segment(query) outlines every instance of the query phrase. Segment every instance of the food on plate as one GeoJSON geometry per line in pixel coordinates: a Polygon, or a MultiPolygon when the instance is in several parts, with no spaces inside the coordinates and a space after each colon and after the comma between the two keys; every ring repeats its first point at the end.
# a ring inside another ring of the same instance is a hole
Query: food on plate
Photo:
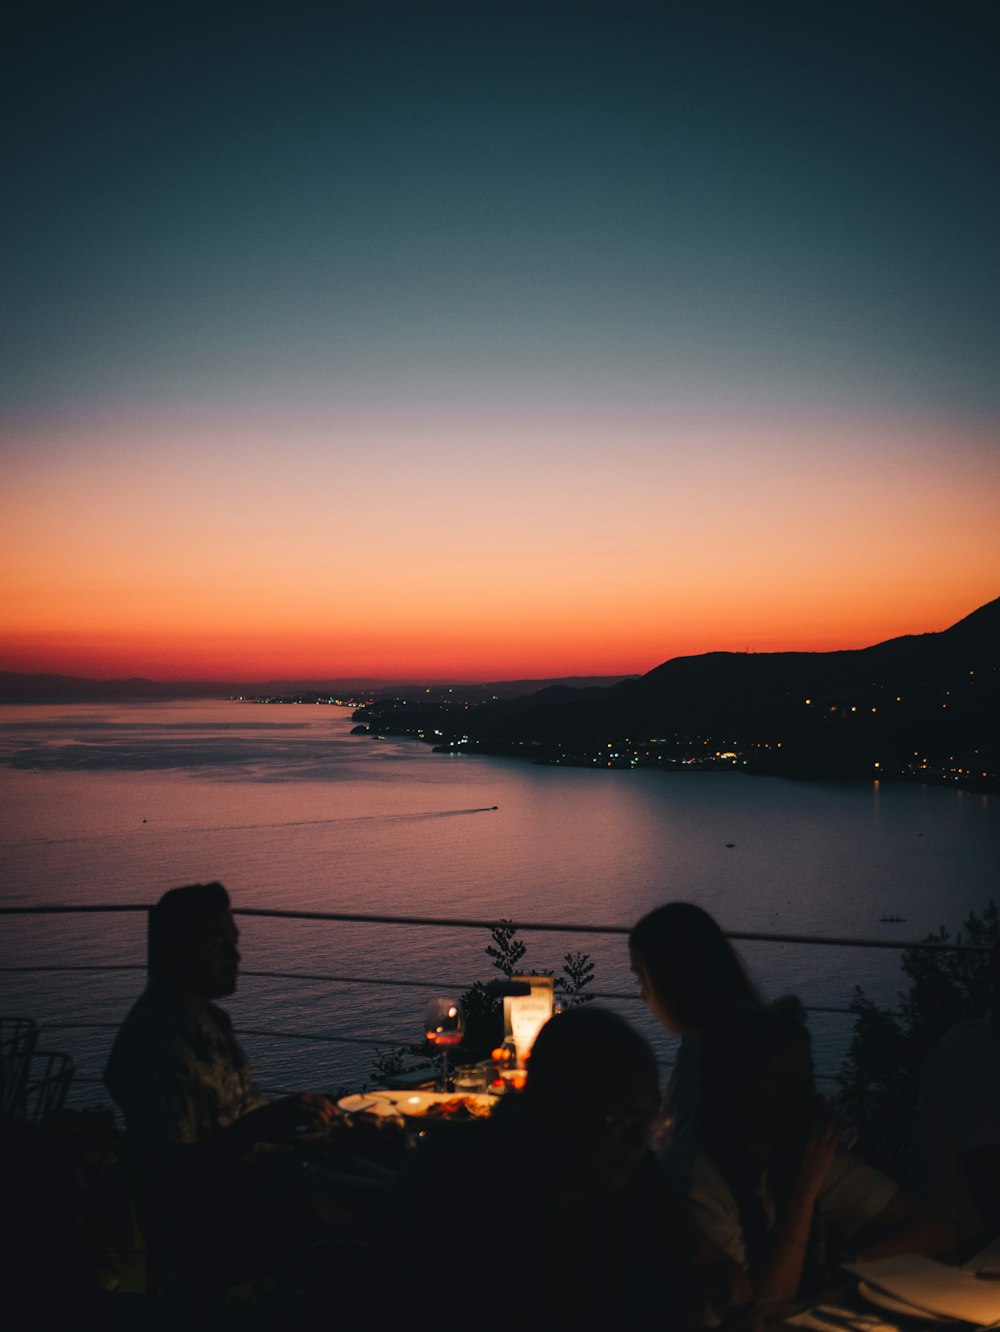
{"type": "Polygon", "coordinates": [[[492,1102],[472,1095],[453,1097],[429,1104],[423,1116],[429,1118],[460,1119],[489,1117],[492,1109],[492,1102]]]}

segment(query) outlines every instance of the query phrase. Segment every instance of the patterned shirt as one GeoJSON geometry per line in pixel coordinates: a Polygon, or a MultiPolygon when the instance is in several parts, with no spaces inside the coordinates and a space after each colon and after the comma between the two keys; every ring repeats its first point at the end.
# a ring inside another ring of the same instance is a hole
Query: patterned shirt
{"type": "Polygon", "coordinates": [[[252,1081],[249,1064],[235,1037],[231,1021],[224,1011],[210,1003],[202,1015],[193,1015],[167,986],[150,981],[117,1033],[104,1074],[104,1084],[122,1110],[128,1131],[147,1144],[166,1142],[189,1144],[201,1141],[267,1101],[252,1081]]]}

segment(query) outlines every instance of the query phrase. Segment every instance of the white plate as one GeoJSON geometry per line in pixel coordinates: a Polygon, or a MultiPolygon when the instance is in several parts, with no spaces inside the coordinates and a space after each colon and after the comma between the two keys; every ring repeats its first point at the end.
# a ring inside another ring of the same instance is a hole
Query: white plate
{"type": "MultiPolygon", "coordinates": [[[[460,1115],[461,1121],[471,1117],[488,1117],[499,1098],[490,1094],[480,1094],[470,1095],[429,1091],[413,1092],[401,1091],[374,1091],[370,1093],[350,1095],[340,1099],[337,1104],[340,1109],[349,1114],[366,1114],[381,1118],[424,1117],[433,1107],[446,1103],[460,1102],[469,1113],[460,1115]]],[[[433,1114],[434,1119],[448,1120],[450,1116],[433,1114]]]]}
{"type": "Polygon", "coordinates": [[[955,1321],[908,1303],[876,1288],[861,1280],[856,1288],[861,1296],[881,1309],[932,1323],[945,1323],[955,1321]]]}

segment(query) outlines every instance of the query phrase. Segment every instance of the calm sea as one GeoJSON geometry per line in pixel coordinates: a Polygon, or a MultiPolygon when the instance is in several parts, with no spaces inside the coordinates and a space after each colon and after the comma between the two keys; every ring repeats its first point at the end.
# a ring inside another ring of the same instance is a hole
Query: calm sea
{"type": "MultiPolygon", "coordinates": [[[[150,903],[171,886],[197,880],[222,879],[238,906],[629,925],[652,906],[676,897],[699,902],[730,930],[910,940],[944,925],[952,932],[995,895],[1000,854],[1000,798],[930,787],[795,781],[722,772],[678,774],[537,767],[503,759],[436,755],[420,743],[352,737],[350,712],[335,707],[208,702],[123,706],[9,707],[0,708],[0,904],[150,903]],[[883,914],[906,917],[902,924],[883,924],[883,914]]],[[[447,994],[491,975],[487,932],[246,919],[241,922],[244,969],[435,982],[447,994]]],[[[246,978],[228,1006],[241,1028],[378,1038],[386,1047],[417,1038],[426,991],[401,987],[371,988],[346,980],[246,978]]],[[[100,1103],[99,1073],[113,1032],[54,1024],[118,1021],[143,983],[141,972],[24,972],[0,971],[0,1012],[34,1015],[52,1025],[44,1044],[73,1052],[80,1064],[76,1103],[100,1103]]],[[[889,1002],[901,982],[896,952],[756,943],[740,947],[765,994],[795,992],[808,1004],[845,1007],[856,983],[889,1002]]],[[[144,921],[140,916],[5,917],[0,950],[1,966],[136,964],[144,957],[144,921]]],[[[363,1045],[311,1043],[248,1034],[244,1042],[263,1082],[274,1087],[353,1087],[367,1078],[372,1052],[363,1045]]],[[[629,996],[612,1002],[650,1036],[665,1061],[672,1047],[637,1000],[622,938],[525,933],[527,967],[558,969],[567,950],[589,952],[596,963],[594,990],[629,996]]],[[[834,1072],[851,1028],[847,1018],[815,1014],[812,1022],[820,1071],[834,1072]]]]}

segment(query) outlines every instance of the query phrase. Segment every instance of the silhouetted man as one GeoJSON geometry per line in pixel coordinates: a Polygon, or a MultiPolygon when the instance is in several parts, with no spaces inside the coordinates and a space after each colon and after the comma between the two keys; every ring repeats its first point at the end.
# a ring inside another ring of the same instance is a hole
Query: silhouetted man
{"type": "Polygon", "coordinates": [[[220,883],[190,885],[167,892],[150,912],[148,943],[149,983],[118,1030],[104,1075],[105,1085],[121,1108],[144,1194],[145,1228],[154,1284],[160,1284],[165,1269],[196,1306],[204,1308],[233,1284],[274,1265],[299,1235],[322,1220],[344,1220],[351,1208],[305,1206],[318,1200],[303,1193],[307,1173],[285,1169],[285,1158],[266,1146],[287,1139],[298,1129],[316,1132],[328,1127],[337,1112],[325,1097],[306,1093],[270,1101],[256,1088],[227,1014],[212,1001],[235,992],[239,965],[238,936],[227,892],[220,883]]]}
{"type": "Polygon", "coordinates": [[[190,885],[167,892],[150,912],[148,944],[149,982],[117,1033],[105,1072],[104,1083],[121,1108],[130,1134],[143,1150],[169,1145],[209,1144],[212,1151],[240,1157],[257,1142],[282,1140],[297,1127],[315,1130],[328,1126],[336,1112],[324,1097],[306,1093],[270,1102],[254,1085],[247,1060],[234,1035],[230,1018],[212,1001],[235,993],[239,965],[238,934],[226,889],[219,883],[190,885]]]}

